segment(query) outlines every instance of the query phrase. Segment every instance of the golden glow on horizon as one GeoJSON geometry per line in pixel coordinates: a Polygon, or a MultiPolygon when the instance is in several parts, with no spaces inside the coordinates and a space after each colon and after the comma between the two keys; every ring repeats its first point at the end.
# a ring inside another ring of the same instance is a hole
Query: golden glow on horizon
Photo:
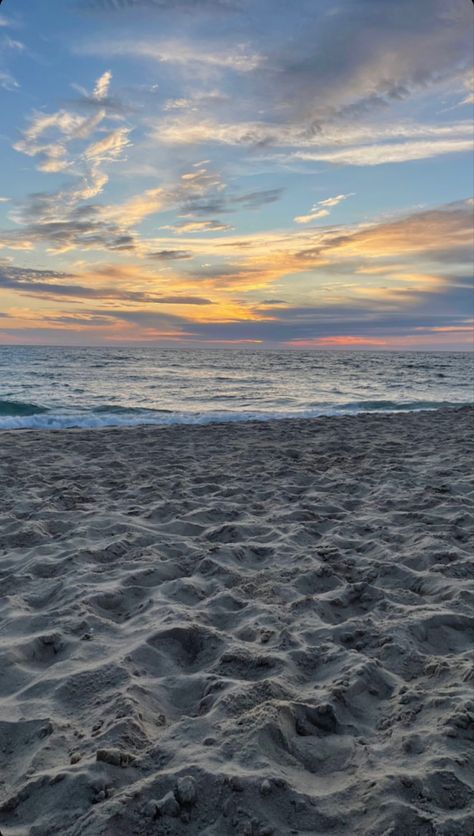
{"type": "MultiPolygon", "coordinates": [[[[88,333],[106,341],[192,338],[194,325],[278,321],[284,312],[298,306],[301,292],[298,277],[302,276],[306,304],[316,306],[322,314],[330,307],[352,305],[356,312],[361,303],[375,312],[389,308],[398,311],[408,310],[418,300],[443,294],[453,283],[451,277],[418,270],[433,259],[442,240],[443,250],[454,255],[471,237],[469,214],[449,209],[362,227],[296,230],[205,239],[182,237],[142,241],[132,262],[127,252],[113,263],[77,261],[70,273],[19,274],[15,286],[0,290],[7,316],[1,322],[3,334],[23,328],[35,328],[41,331],[88,333]],[[166,257],[151,264],[148,256],[159,244],[166,257]],[[144,321],[151,316],[170,318],[167,325],[150,325],[144,321]],[[284,296],[273,306],[271,296],[284,296]],[[165,254],[177,252],[176,262],[165,254]]],[[[103,216],[116,219],[125,216],[135,221],[155,212],[160,205],[162,190],[156,189],[130,199],[121,206],[104,208],[103,216]]],[[[392,339],[373,336],[335,334],[311,339],[285,341],[291,346],[368,345],[391,345],[392,339]]],[[[469,344],[469,329],[441,325],[430,334],[453,333],[462,344],[469,344]]],[[[419,344],[419,336],[413,334],[413,345],[419,344]]],[[[207,342],[216,341],[210,333],[207,342]]]]}

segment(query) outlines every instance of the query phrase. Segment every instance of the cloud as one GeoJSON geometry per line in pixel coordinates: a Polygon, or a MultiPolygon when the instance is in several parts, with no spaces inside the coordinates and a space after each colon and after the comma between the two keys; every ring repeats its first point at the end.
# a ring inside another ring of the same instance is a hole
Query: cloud
{"type": "Polygon", "coordinates": [[[130,128],[122,127],[111,130],[97,140],[86,145],[78,153],[77,148],[78,142],[87,140],[98,131],[103,131],[107,117],[106,103],[112,74],[108,71],[97,79],[90,101],[101,105],[90,115],[85,116],[72,110],[62,109],[50,114],[39,112],[33,113],[28,126],[22,131],[22,138],[13,144],[15,150],[28,156],[38,158],[38,170],[48,173],[66,172],[79,181],[79,185],[66,190],[62,190],[58,197],[58,204],[74,204],[83,200],[89,200],[99,194],[108,182],[109,176],[102,166],[122,160],[122,153],[131,146],[129,138],[130,128]]]}
{"type": "MultiPolygon", "coordinates": [[[[103,206],[86,203],[101,194],[109,180],[108,165],[120,162],[131,145],[129,137],[131,128],[122,126],[108,131],[107,112],[103,107],[86,116],[64,108],[50,114],[34,113],[20,139],[13,145],[16,151],[38,159],[37,168],[44,173],[66,172],[72,179],[72,184],[51,193],[36,193],[13,210],[10,217],[23,229],[2,235],[3,246],[19,246],[22,238],[26,246],[33,246],[34,242],[47,241],[54,252],[65,252],[73,248],[97,249],[102,247],[116,251],[131,250],[136,244],[129,230],[144,217],[160,208],[161,202],[156,198],[160,190],[149,190],[124,202],[121,206],[103,206]]],[[[112,75],[107,70],[96,82],[90,98],[101,103],[107,102],[112,75]]]]}
{"type": "Polygon", "coordinates": [[[456,154],[470,152],[473,146],[471,122],[456,122],[449,125],[428,125],[408,124],[385,126],[371,124],[338,126],[334,124],[327,124],[315,133],[298,126],[273,125],[251,122],[228,124],[205,119],[200,121],[185,119],[164,119],[153,131],[152,135],[163,143],[175,146],[183,145],[216,144],[235,146],[247,146],[258,151],[277,163],[312,162],[325,162],[336,165],[370,166],[403,163],[414,160],[431,159],[448,154],[456,154]],[[289,149],[280,155],[270,153],[272,147],[289,149]],[[403,142],[394,142],[389,140],[396,136],[409,138],[403,142]],[[363,143],[370,139],[370,145],[363,143]]]}
{"type": "Polygon", "coordinates": [[[230,103],[231,99],[230,95],[225,93],[218,89],[205,89],[203,90],[196,90],[190,91],[186,97],[175,98],[167,99],[163,107],[163,111],[168,112],[179,111],[196,113],[203,108],[230,103]]]}
{"type": "Polygon", "coordinates": [[[328,210],[322,208],[320,209],[313,209],[309,214],[305,215],[295,216],[294,221],[300,224],[305,224],[317,219],[327,216],[330,214],[328,210]]]}
{"type": "Polygon", "coordinates": [[[258,209],[268,204],[278,201],[281,197],[284,190],[280,188],[264,189],[240,194],[229,190],[226,184],[218,173],[209,170],[201,165],[193,170],[182,174],[178,184],[166,188],[168,206],[175,206],[180,214],[188,219],[201,214],[226,213],[240,211],[244,209],[258,209]]]}
{"type": "Polygon", "coordinates": [[[102,76],[97,79],[92,95],[94,99],[100,101],[107,98],[112,77],[112,73],[110,71],[106,71],[102,76]]]}
{"type": "Polygon", "coordinates": [[[357,124],[339,125],[332,123],[325,124],[319,131],[310,131],[299,125],[270,125],[252,122],[230,123],[217,122],[210,119],[191,119],[187,117],[181,118],[164,119],[151,131],[153,137],[168,145],[218,144],[232,146],[247,146],[264,154],[272,161],[283,164],[296,162],[325,162],[336,165],[372,166],[386,164],[399,164],[414,160],[431,159],[444,155],[469,152],[473,146],[471,122],[456,122],[449,125],[430,125],[408,124],[385,126],[370,124],[357,124]],[[408,141],[396,142],[387,141],[391,138],[416,137],[408,141]],[[283,154],[271,154],[271,148],[287,148],[283,154]]]}
{"type": "Polygon", "coordinates": [[[350,197],[354,195],[354,193],[350,193],[348,194],[341,194],[331,197],[322,200],[318,202],[318,205],[325,207],[332,207],[336,206],[343,201],[350,197]]]}
{"type": "Polygon", "coordinates": [[[129,228],[134,226],[148,216],[156,213],[163,209],[165,205],[165,194],[162,188],[147,189],[141,194],[134,196],[120,205],[111,205],[99,208],[97,211],[99,217],[106,221],[111,221],[117,224],[122,228],[129,228]]]}
{"type": "MultiPolygon", "coordinates": [[[[14,60],[16,54],[19,54],[25,51],[25,45],[19,41],[12,38],[7,34],[2,32],[0,35],[0,88],[9,92],[13,92],[19,89],[20,85],[10,70],[9,66],[10,62],[14,60]]],[[[13,25],[12,21],[4,15],[0,15],[0,30],[3,30],[13,25]]]]}
{"type": "MultiPolygon", "coordinates": [[[[287,320],[281,319],[216,323],[212,322],[187,324],[188,335],[183,334],[180,341],[196,343],[237,343],[256,342],[265,344],[304,348],[328,347],[375,347],[396,348],[425,347],[430,348],[442,346],[441,336],[446,336],[445,345],[469,348],[471,335],[463,327],[464,319],[453,317],[448,331],[440,331],[437,317],[429,314],[425,317],[423,331],[417,331],[417,320],[402,313],[383,316],[375,315],[370,303],[366,308],[361,308],[356,311],[337,311],[330,316],[321,309],[311,310],[305,321],[298,320],[298,313],[289,310],[287,320]]],[[[132,314],[127,320],[142,325],[154,326],[153,316],[138,318],[132,314]]],[[[181,327],[186,328],[185,321],[181,327]]]]}
{"type": "Polygon", "coordinates": [[[464,86],[467,92],[465,97],[459,104],[468,104],[466,105],[474,104],[474,69],[469,70],[469,71],[464,79],[464,86]]]}
{"type": "Polygon", "coordinates": [[[193,257],[193,253],[189,251],[185,250],[161,250],[157,251],[147,252],[147,258],[149,258],[161,261],[167,261],[188,259],[193,257]]]}
{"type": "Polygon", "coordinates": [[[220,12],[227,13],[239,10],[242,6],[238,0],[87,0],[87,2],[79,4],[82,10],[96,11],[106,13],[123,13],[129,11],[136,12],[142,10],[148,13],[153,12],[161,13],[166,12],[180,12],[186,14],[208,12],[213,13],[220,12]]]}
{"type": "Polygon", "coordinates": [[[62,171],[72,168],[73,161],[68,154],[68,144],[75,140],[87,138],[98,126],[105,116],[105,112],[100,112],[91,118],[84,117],[62,110],[51,115],[35,114],[31,120],[29,126],[23,133],[23,138],[14,143],[13,149],[30,157],[39,157],[38,170],[53,173],[62,171]],[[53,133],[57,135],[52,138],[42,139],[44,135],[53,133]]]}
{"type": "Polygon", "coordinates": [[[225,145],[246,145],[271,144],[273,136],[281,133],[277,127],[273,129],[263,123],[244,122],[236,123],[219,122],[211,118],[197,119],[186,116],[177,119],[173,118],[163,119],[152,129],[151,137],[169,145],[192,145],[212,143],[217,143],[225,145]]]}
{"type": "Polygon", "coordinates": [[[293,220],[299,224],[306,224],[318,219],[328,216],[331,212],[329,210],[353,195],[353,193],[348,194],[341,194],[321,200],[317,204],[313,206],[309,214],[297,216],[293,220]]]}
{"type": "Polygon", "coordinates": [[[338,164],[361,166],[372,166],[393,163],[398,163],[431,158],[446,154],[469,152],[474,148],[474,139],[451,139],[453,140],[397,143],[387,143],[376,145],[352,147],[342,150],[320,151],[311,152],[299,151],[294,154],[294,158],[307,161],[323,161],[338,164]]]}
{"type": "Polygon", "coordinates": [[[456,0],[447,7],[443,0],[401,0],[397,3],[376,4],[371,0],[347,0],[332,10],[332,14],[314,13],[314,4],[303,1],[297,10],[304,23],[296,37],[285,44],[278,44],[270,54],[261,80],[262,88],[270,95],[288,103],[287,111],[293,117],[304,118],[317,129],[323,121],[334,118],[358,118],[400,102],[419,92],[457,78],[462,65],[470,66],[471,11],[463,0],[456,0]],[[274,89],[277,77],[281,83],[274,89]]]}
{"type": "Polygon", "coordinates": [[[17,151],[31,157],[39,157],[38,170],[49,173],[56,173],[69,170],[74,176],[82,165],[81,175],[84,182],[84,190],[71,191],[71,195],[83,196],[87,199],[99,193],[108,181],[108,177],[100,168],[100,163],[113,162],[119,159],[121,154],[130,144],[128,139],[129,129],[121,128],[114,130],[96,142],[87,146],[79,157],[69,157],[69,144],[74,141],[88,138],[98,127],[105,117],[105,111],[100,111],[91,117],[81,117],[66,111],[60,111],[54,114],[46,116],[38,114],[32,120],[29,127],[23,134],[23,139],[16,142],[13,147],[17,151]],[[53,141],[37,142],[49,129],[56,129],[61,136],[53,141]]]}
{"type": "MultiPolygon", "coordinates": [[[[293,10],[285,0],[264,1],[257,12],[246,2],[239,17],[239,37],[255,60],[245,61],[245,71],[240,74],[238,102],[228,66],[241,64],[239,51],[233,63],[236,47],[223,51],[217,28],[215,40],[204,43],[206,55],[215,65],[219,95],[215,102],[200,100],[191,73],[185,76],[186,86],[165,102],[162,115],[151,130],[151,136],[172,147],[201,144],[247,147],[268,155],[274,147],[289,149],[279,161],[320,161],[340,165],[370,166],[431,158],[469,150],[472,137],[471,122],[446,124],[437,113],[432,116],[439,124],[418,125],[409,118],[417,99],[419,112],[424,112],[423,103],[429,94],[450,98],[469,81],[467,74],[471,66],[471,12],[464,0],[456,0],[448,6],[441,0],[401,0],[401,4],[377,4],[370,0],[345,0],[336,7],[315,6],[314,0],[301,0],[293,10]],[[255,27],[256,19],[263,25],[255,27]]],[[[174,62],[199,61],[203,42],[202,32],[196,29],[193,43],[165,41],[159,45],[140,42],[127,47],[137,58],[146,54],[167,63],[169,56],[166,44],[171,43],[174,62]]]]}
{"type": "Polygon", "coordinates": [[[191,217],[197,214],[209,214],[215,212],[225,211],[227,200],[224,195],[226,185],[219,174],[210,171],[204,166],[182,174],[177,183],[169,184],[166,190],[166,202],[169,207],[176,207],[181,215],[191,217]]]}
{"type": "MultiPolygon", "coordinates": [[[[227,238],[222,243],[215,239],[197,238],[189,251],[199,254],[199,265],[192,265],[187,272],[154,274],[138,265],[83,267],[77,275],[23,270],[6,263],[0,273],[4,293],[40,297],[62,306],[60,317],[77,316],[77,309],[63,310],[67,302],[76,305],[93,299],[93,310],[79,309],[80,316],[110,317],[106,332],[100,332],[99,325],[77,325],[90,331],[93,326],[104,339],[163,339],[172,332],[175,339],[206,343],[256,340],[272,344],[282,343],[310,347],[372,345],[427,347],[445,339],[445,345],[465,345],[470,337],[466,315],[472,301],[472,286],[469,275],[472,230],[470,202],[461,202],[372,224],[294,230],[227,238]],[[183,315],[165,321],[157,308],[179,305],[183,315]],[[218,254],[225,251],[230,257],[219,261],[218,254]],[[312,281],[299,284],[308,274],[312,281]]],[[[17,321],[10,318],[5,327],[15,329],[17,321]]]]}
{"type": "Polygon", "coordinates": [[[65,146],[60,143],[38,144],[25,139],[14,144],[14,149],[29,156],[39,156],[38,170],[46,172],[55,173],[66,170],[71,164],[67,156],[67,152],[65,146]]]}
{"type": "Polygon", "coordinates": [[[102,114],[102,118],[107,117],[116,120],[123,120],[127,114],[133,113],[136,108],[129,103],[126,103],[116,96],[110,95],[110,89],[113,77],[111,71],[107,70],[97,79],[91,92],[77,84],[71,85],[78,95],[70,104],[72,106],[77,109],[91,111],[102,114]]]}
{"type": "Polygon", "coordinates": [[[12,92],[18,89],[20,85],[12,75],[8,71],[0,69],[0,87],[7,91],[12,92]]]}
{"type": "Polygon", "coordinates": [[[98,54],[109,57],[130,55],[136,58],[149,59],[164,64],[200,67],[217,70],[229,70],[240,73],[251,73],[261,65],[263,58],[244,44],[239,44],[235,50],[214,47],[210,44],[198,44],[192,41],[170,40],[159,42],[155,40],[149,41],[123,40],[121,41],[103,41],[88,43],[81,48],[81,52],[88,54],[98,54]]]}
{"type": "Polygon", "coordinates": [[[437,255],[438,251],[446,247],[452,251],[452,257],[456,250],[468,248],[472,242],[472,230],[470,222],[471,210],[470,203],[466,201],[448,205],[444,207],[417,212],[401,218],[369,226],[346,237],[337,235],[327,243],[328,250],[335,249],[345,255],[353,253],[364,253],[371,258],[385,258],[407,254],[420,253],[437,255]]]}
{"type": "MultiPolygon", "coordinates": [[[[0,239],[4,246],[18,246],[21,239],[31,246],[36,242],[43,241],[49,242],[51,251],[59,253],[78,248],[86,249],[135,250],[145,255],[158,249],[142,242],[135,228],[148,216],[175,209],[179,215],[178,221],[162,227],[178,233],[189,234],[229,231],[231,226],[219,220],[206,217],[215,212],[234,212],[244,209],[257,209],[280,198],[282,192],[280,188],[257,190],[243,194],[226,192],[226,185],[218,174],[201,167],[182,173],[177,182],[146,190],[117,204],[102,204],[89,202],[101,193],[109,178],[100,166],[107,162],[115,162],[129,143],[127,128],[118,128],[85,148],[80,158],[88,164],[75,186],[52,193],[36,193],[12,211],[12,218],[23,229],[6,234],[0,239]]],[[[37,130],[45,129],[42,124],[37,130]]]]}
{"type": "MultiPolygon", "coordinates": [[[[84,45],[84,50],[102,55],[128,55],[176,65],[212,68],[224,75],[229,69],[243,75],[239,96],[250,112],[264,112],[267,133],[282,125],[299,127],[301,131],[317,133],[324,125],[344,120],[364,119],[373,113],[377,114],[429,89],[457,83],[459,75],[471,65],[471,12],[465,0],[456,0],[447,6],[444,0],[402,0],[398,3],[377,4],[370,0],[346,0],[330,10],[325,4],[315,5],[313,0],[302,0],[292,8],[286,0],[262,0],[257,9],[247,2],[231,5],[237,16],[238,47],[232,40],[223,47],[222,31],[212,40],[204,41],[202,32],[191,19],[191,35],[188,40],[111,40],[84,45]],[[258,32],[258,50],[253,42],[258,32]]],[[[166,10],[168,24],[180,25],[174,15],[192,9],[199,13],[230,8],[224,2],[149,0],[145,5],[137,0],[110,3],[109,9],[153,9],[166,10]]]]}
{"type": "MultiPolygon", "coordinates": [[[[71,283],[70,278],[77,278],[71,274],[42,270],[37,270],[0,264],[0,290],[14,290],[21,294],[56,300],[67,298],[74,299],[92,299],[99,300],[103,303],[114,302],[123,302],[141,304],[145,302],[151,305],[189,305],[193,306],[212,305],[212,301],[202,296],[183,294],[166,294],[134,291],[101,284],[97,286],[89,286],[78,283],[71,283]]],[[[84,278],[92,278],[86,274],[84,278]]]]}
{"type": "Polygon", "coordinates": [[[85,138],[94,131],[104,116],[100,118],[96,116],[90,119],[65,110],[60,110],[52,114],[48,114],[36,113],[30,121],[29,127],[23,133],[23,143],[21,149],[24,153],[28,153],[28,149],[36,147],[32,144],[51,129],[56,129],[59,134],[69,140],[81,138],[85,138]]]}
{"type": "Polygon", "coordinates": [[[175,209],[179,214],[179,220],[163,227],[176,233],[191,234],[229,231],[231,226],[216,219],[202,218],[214,211],[234,212],[240,209],[258,208],[279,198],[282,189],[271,189],[239,194],[224,195],[226,187],[219,175],[204,168],[196,168],[181,175],[177,182],[146,190],[116,204],[102,204],[89,202],[102,191],[109,177],[99,166],[105,162],[114,162],[128,144],[128,129],[119,128],[86,148],[81,157],[89,163],[89,171],[85,171],[77,186],[53,193],[36,193],[13,211],[12,217],[22,229],[0,237],[0,246],[17,246],[21,240],[32,244],[42,241],[48,242],[52,251],[57,253],[75,249],[108,249],[116,252],[131,250],[146,256],[151,252],[177,251],[177,247],[161,248],[149,244],[141,238],[136,229],[146,217],[175,209]]]}
{"type": "Polygon", "coordinates": [[[131,144],[128,138],[130,131],[128,128],[117,128],[101,139],[87,147],[84,152],[84,156],[87,160],[91,160],[99,162],[109,161],[113,161],[119,158],[124,150],[131,144]]]}
{"type": "MultiPolygon", "coordinates": [[[[86,42],[74,49],[98,56],[97,73],[72,99],[33,113],[15,144],[32,176],[34,194],[8,204],[8,228],[0,233],[0,247],[24,249],[34,267],[71,264],[69,272],[16,272],[13,263],[3,269],[2,305],[19,299],[31,320],[49,315],[56,328],[107,329],[107,339],[175,333],[196,340],[312,341],[316,345],[357,344],[365,338],[377,342],[414,335],[462,333],[461,310],[466,304],[471,222],[466,203],[424,208],[371,221],[366,200],[378,211],[387,210],[394,174],[373,166],[438,159],[444,173],[451,164],[450,154],[461,155],[472,145],[472,122],[447,115],[468,95],[471,45],[465,0],[401,0],[397,3],[360,0],[323,1],[253,0],[96,0],[87,9],[103,15],[80,23],[86,42]],[[338,208],[357,184],[357,216],[363,223],[338,224],[338,208]],[[367,167],[374,189],[360,170],[337,174],[331,166],[367,167]],[[164,321],[166,305],[180,305],[178,318],[164,321]],[[282,184],[289,190],[288,205],[275,205],[285,194],[282,184]],[[320,191],[332,179],[337,188],[320,191]],[[124,77],[131,86],[115,88],[124,77]]],[[[420,180],[405,179],[407,203],[426,200],[422,180],[435,166],[406,167],[420,180]]],[[[0,36],[0,72],[14,72],[22,50],[0,36]]]]}
{"type": "MultiPolygon", "coordinates": [[[[0,235],[0,246],[31,248],[36,243],[46,242],[52,252],[60,253],[75,249],[107,249],[114,250],[133,249],[135,241],[134,237],[118,222],[101,214],[106,208],[90,204],[78,205],[78,201],[83,200],[87,190],[82,186],[79,195],[57,193],[53,194],[39,193],[33,195],[15,211],[14,218],[21,229],[6,232],[0,235]]],[[[91,194],[95,190],[91,186],[91,194]]]]}
{"type": "Polygon", "coordinates": [[[231,202],[235,205],[241,205],[247,209],[258,209],[265,205],[278,201],[281,197],[283,193],[283,188],[274,188],[259,191],[255,191],[231,198],[231,202]]]}
{"type": "Polygon", "coordinates": [[[194,220],[189,221],[181,221],[171,225],[167,225],[161,228],[167,230],[179,233],[190,234],[198,233],[219,232],[227,231],[232,229],[232,227],[217,220],[204,220],[200,221],[194,220]]]}

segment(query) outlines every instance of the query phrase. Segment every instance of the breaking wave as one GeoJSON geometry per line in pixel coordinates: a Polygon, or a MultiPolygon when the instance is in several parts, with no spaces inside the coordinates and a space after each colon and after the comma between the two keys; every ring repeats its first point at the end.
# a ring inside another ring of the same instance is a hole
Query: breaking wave
{"type": "Polygon", "coordinates": [[[313,405],[306,409],[282,411],[229,411],[179,412],[163,409],[132,408],[124,406],[106,405],[74,413],[72,410],[49,410],[39,405],[10,401],[0,401],[0,430],[28,429],[33,430],[88,429],[115,427],[131,427],[143,425],[167,426],[174,425],[202,425],[216,423],[222,423],[312,418],[334,416],[354,415],[364,413],[389,413],[456,408],[472,404],[444,401],[419,401],[399,402],[387,400],[376,400],[372,401],[356,401],[332,405],[324,404],[313,405]]]}

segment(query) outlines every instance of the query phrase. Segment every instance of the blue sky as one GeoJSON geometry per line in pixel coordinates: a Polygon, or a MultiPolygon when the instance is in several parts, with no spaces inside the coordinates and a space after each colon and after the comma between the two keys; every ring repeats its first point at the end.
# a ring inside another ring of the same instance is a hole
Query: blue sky
{"type": "Polygon", "coordinates": [[[140,342],[216,345],[239,344],[329,347],[464,348],[472,343],[472,193],[473,11],[467,0],[341,0],[258,0],[51,0],[47,3],[4,1],[0,8],[1,179],[0,184],[0,343],[77,344],[140,342]]]}

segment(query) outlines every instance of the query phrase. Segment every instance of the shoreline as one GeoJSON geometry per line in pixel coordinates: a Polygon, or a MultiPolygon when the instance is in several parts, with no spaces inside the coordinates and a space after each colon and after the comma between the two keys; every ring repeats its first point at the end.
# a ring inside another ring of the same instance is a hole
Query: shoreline
{"type": "Polygon", "coordinates": [[[473,784],[469,761],[474,718],[472,694],[472,641],[474,637],[473,522],[474,481],[470,465],[474,444],[474,408],[449,409],[213,424],[54,430],[10,430],[0,432],[0,750],[9,767],[0,781],[0,830],[4,836],[245,836],[328,836],[379,836],[383,833],[430,836],[462,836],[474,828],[473,784]]]}
{"type": "Polygon", "coordinates": [[[24,427],[4,428],[0,426],[0,439],[10,433],[31,433],[40,436],[50,433],[55,434],[77,432],[139,431],[146,430],[150,431],[199,428],[204,429],[208,428],[269,425],[286,423],[291,424],[296,423],[333,421],[335,419],[361,420],[373,418],[388,418],[424,414],[448,414],[470,411],[474,414],[474,403],[460,403],[462,404],[437,407],[426,407],[398,409],[379,409],[328,413],[324,414],[280,416],[276,414],[270,417],[241,417],[241,413],[236,413],[236,417],[206,421],[194,420],[171,422],[167,424],[163,424],[144,421],[131,424],[88,426],[42,427],[24,427]]]}

